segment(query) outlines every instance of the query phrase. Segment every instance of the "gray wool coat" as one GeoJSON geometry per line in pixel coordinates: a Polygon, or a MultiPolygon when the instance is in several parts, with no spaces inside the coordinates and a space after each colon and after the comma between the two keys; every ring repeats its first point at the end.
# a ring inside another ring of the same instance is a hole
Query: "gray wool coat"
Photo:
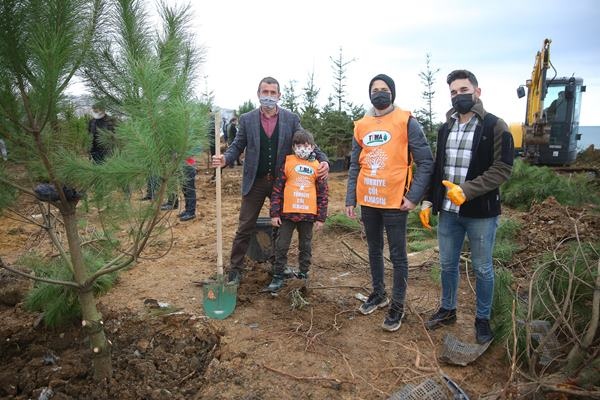
{"type": "MultiPolygon", "coordinates": [[[[242,191],[243,196],[247,195],[254,183],[258,167],[260,152],[260,111],[259,108],[241,115],[239,119],[238,132],[234,140],[227,150],[224,154],[225,160],[227,165],[232,165],[242,153],[245,149],[246,151],[243,168],[242,191]]],[[[278,121],[279,132],[277,158],[275,168],[276,174],[279,175],[282,166],[283,166],[286,156],[292,154],[292,136],[297,130],[302,129],[299,116],[283,108],[279,108],[278,121]]],[[[324,161],[329,162],[327,157],[318,147],[314,150],[318,161],[324,161]]]]}

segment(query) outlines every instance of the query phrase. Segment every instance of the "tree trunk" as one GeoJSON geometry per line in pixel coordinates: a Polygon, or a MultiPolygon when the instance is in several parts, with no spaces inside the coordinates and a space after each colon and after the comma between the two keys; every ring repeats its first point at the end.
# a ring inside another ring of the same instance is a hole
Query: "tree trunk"
{"type": "MultiPolygon", "coordinates": [[[[82,325],[89,337],[92,351],[93,377],[97,380],[109,379],[112,375],[112,365],[110,348],[110,344],[105,335],[104,328],[101,315],[97,309],[93,289],[90,287],[89,289],[80,291],[78,295],[82,314],[82,325]]],[[[64,222],[72,262],[75,281],[81,285],[86,281],[88,275],[80,243],[80,239],[77,227],[77,220],[75,212],[76,207],[76,203],[71,203],[60,207],[64,222]]]]}

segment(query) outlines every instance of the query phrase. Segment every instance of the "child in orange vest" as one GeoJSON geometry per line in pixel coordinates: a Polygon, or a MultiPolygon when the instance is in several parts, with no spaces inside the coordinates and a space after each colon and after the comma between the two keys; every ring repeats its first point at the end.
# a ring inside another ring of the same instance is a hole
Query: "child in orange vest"
{"type": "Polygon", "coordinates": [[[288,155],[280,173],[274,184],[271,199],[271,208],[270,213],[272,225],[279,228],[278,236],[275,243],[275,261],[273,267],[273,280],[264,290],[274,293],[280,290],[284,282],[284,270],[287,263],[287,255],[294,229],[298,230],[299,248],[299,272],[298,277],[306,280],[311,262],[311,245],[313,226],[317,230],[321,229],[326,219],[328,202],[328,188],[326,179],[318,179],[317,172],[319,163],[314,156],[315,142],[312,134],[305,130],[299,130],[294,133],[292,140],[292,149],[294,154],[288,155]]]}

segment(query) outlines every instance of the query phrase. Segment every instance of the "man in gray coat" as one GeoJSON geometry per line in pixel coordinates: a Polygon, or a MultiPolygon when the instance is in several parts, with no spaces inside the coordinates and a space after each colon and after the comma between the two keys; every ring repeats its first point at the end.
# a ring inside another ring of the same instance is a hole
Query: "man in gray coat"
{"type": "MultiPolygon", "coordinates": [[[[287,155],[292,154],[292,134],[301,128],[299,116],[276,105],[281,95],[279,82],[271,77],[264,77],[259,84],[257,94],[261,107],[240,116],[238,133],[226,152],[218,158],[214,155],[212,166],[216,168],[234,164],[243,151],[246,150],[243,168],[242,197],[238,228],[232,246],[228,280],[239,282],[244,268],[244,260],[255,225],[266,198],[270,198],[274,181],[279,173],[287,155]]],[[[327,178],[329,169],[328,158],[317,146],[315,150],[317,160],[320,161],[318,174],[321,179],[327,178]]]]}

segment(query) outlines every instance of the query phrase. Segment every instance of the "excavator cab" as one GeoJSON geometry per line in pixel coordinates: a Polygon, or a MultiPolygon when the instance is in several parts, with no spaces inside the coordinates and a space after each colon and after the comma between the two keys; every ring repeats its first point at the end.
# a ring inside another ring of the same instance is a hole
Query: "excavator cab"
{"type": "Polygon", "coordinates": [[[542,120],[544,120],[547,133],[547,139],[539,143],[532,143],[525,137],[525,149],[524,153],[534,164],[555,165],[569,165],[575,161],[577,154],[577,142],[580,138],[579,127],[581,100],[581,95],[586,89],[581,78],[570,77],[572,78],[556,78],[547,83],[544,104],[548,106],[543,109],[542,120]]]}

